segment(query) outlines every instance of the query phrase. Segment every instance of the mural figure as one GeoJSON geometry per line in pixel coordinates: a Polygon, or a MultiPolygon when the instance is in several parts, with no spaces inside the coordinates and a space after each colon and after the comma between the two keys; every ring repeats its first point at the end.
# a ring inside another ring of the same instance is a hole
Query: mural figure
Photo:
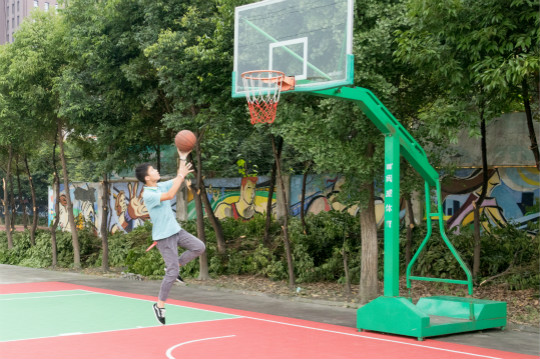
{"type": "Polygon", "coordinates": [[[256,194],[256,186],[258,177],[243,177],[241,183],[240,194],[239,198],[235,201],[236,197],[229,197],[218,204],[214,211],[215,216],[220,219],[231,217],[235,219],[242,219],[247,220],[253,217],[257,213],[258,213],[255,202],[256,194]]]}
{"type": "MultiPolygon", "coordinates": [[[[345,177],[340,176],[336,176],[324,179],[323,190],[318,189],[321,187],[313,184],[321,179],[321,177],[313,178],[309,176],[306,190],[305,209],[305,213],[309,213],[316,214],[333,210],[342,212],[347,211],[350,215],[355,216],[358,214],[360,209],[358,204],[352,204],[346,205],[338,201],[338,195],[341,191],[341,188],[345,181],[345,177]]],[[[384,199],[375,195],[375,209],[377,226],[382,226],[384,219],[384,199]]],[[[300,193],[293,196],[299,201],[291,206],[291,213],[296,216],[300,216],[300,193]]],[[[292,182],[299,186],[296,190],[301,190],[301,176],[294,176],[292,182]],[[297,177],[298,181],[293,180],[297,177]]],[[[296,189],[291,188],[292,198],[296,189]]],[[[401,216],[403,219],[404,213],[402,210],[401,216]]]]}
{"type": "MultiPolygon", "coordinates": [[[[520,225],[520,228],[525,229],[528,221],[538,221],[539,214],[527,214],[527,208],[533,205],[539,194],[538,183],[538,173],[536,169],[532,170],[515,168],[507,168],[503,169],[490,169],[488,173],[489,179],[485,198],[480,209],[480,213],[485,215],[486,220],[481,222],[482,227],[489,232],[490,226],[504,227],[510,222],[520,225]],[[536,181],[532,175],[536,172],[536,181]]],[[[447,227],[459,233],[460,228],[471,224],[474,219],[473,204],[479,197],[482,189],[481,185],[482,170],[470,170],[464,176],[452,178],[451,183],[443,186],[443,197],[446,213],[451,212],[451,216],[447,222],[447,227]]]]}
{"type": "Polygon", "coordinates": [[[149,219],[148,211],[143,201],[143,189],[137,195],[139,183],[133,183],[129,182],[127,185],[127,196],[125,190],[120,190],[115,187],[112,188],[118,193],[116,194],[113,193],[114,203],[114,210],[117,217],[116,222],[111,220],[110,223],[112,223],[111,230],[112,234],[119,231],[130,232],[134,228],[149,219]]]}
{"type": "Polygon", "coordinates": [[[58,228],[63,231],[70,231],[68,214],[67,207],[67,198],[65,192],[60,195],[59,207],[59,211],[58,215],[59,217],[58,228]]]}
{"type": "MultiPolygon", "coordinates": [[[[491,168],[488,173],[489,179],[486,198],[481,209],[485,219],[482,224],[483,228],[488,231],[491,226],[505,226],[511,223],[517,225],[521,229],[538,233],[528,224],[540,221],[540,213],[534,209],[540,195],[540,174],[536,168],[523,168],[491,168]]],[[[269,177],[256,177],[207,179],[210,185],[207,189],[207,194],[217,217],[221,219],[230,217],[249,221],[256,213],[265,213],[269,199],[275,204],[276,198],[268,199],[268,190],[269,177]]],[[[482,173],[479,169],[462,169],[442,183],[444,216],[448,228],[459,231],[462,226],[470,225],[473,220],[472,203],[481,195],[482,173]]],[[[129,232],[149,219],[148,212],[142,198],[142,187],[137,182],[115,183],[109,202],[109,231],[114,232],[129,232]]],[[[338,195],[345,179],[335,175],[309,175],[307,181],[305,207],[306,213],[316,213],[333,210],[346,211],[353,215],[357,215],[359,209],[357,205],[345,205],[338,200],[338,195]]],[[[78,225],[92,225],[95,231],[99,227],[98,202],[97,193],[100,185],[96,183],[72,184],[69,193],[73,199],[74,212],[78,225]]],[[[54,191],[49,188],[49,225],[58,214],[59,219],[59,229],[69,231],[66,194],[61,185],[60,206],[57,214],[54,209],[55,199],[54,191]]],[[[290,185],[290,213],[294,216],[300,216],[301,196],[303,176],[291,176],[290,185]]],[[[382,194],[375,198],[376,222],[382,226],[384,213],[384,199],[382,194]]],[[[195,209],[192,192],[188,190],[188,219],[195,218],[195,209]]],[[[399,217],[404,218],[405,211],[402,203],[399,217]]]]}
{"type": "Polygon", "coordinates": [[[86,184],[87,188],[80,187],[76,187],[74,191],[74,198],[78,208],[79,212],[75,219],[78,229],[81,229],[85,226],[89,226],[95,234],[97,234],[96,221],[96,212],[94,207],[96,203],[97,195],[96,197],[97,190],[87,185],[86,184]]]}

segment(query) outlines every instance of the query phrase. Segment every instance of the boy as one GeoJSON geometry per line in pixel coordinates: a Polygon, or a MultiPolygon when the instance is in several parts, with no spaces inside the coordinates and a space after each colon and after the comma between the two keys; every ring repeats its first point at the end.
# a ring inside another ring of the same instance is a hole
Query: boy
{"type": "Polygon", "coordinates": [[[193,171],[191,163],[186,163],[186,157],[188,153],[180,153],[180,164],[175,178],[165,182],[159,182],[160,178],[159,172],[147,163],[139,165],[135,171],[137,179],[145,184],[143,198],[153,224],[152,237],[165,262],[166,270],[160,289],[157,303],[152,304],[157,319],[161,324],[165,324],[165,303],[174,282],[184,283],[179,274],[179,266],[183,266],[203,253],[205,249],[204,243],[180,227],[171,206],[170,200],[174,198],[186,176],[193,171]],[[178,246],[186,249],[179,258],[178,254],[178,246]]]}

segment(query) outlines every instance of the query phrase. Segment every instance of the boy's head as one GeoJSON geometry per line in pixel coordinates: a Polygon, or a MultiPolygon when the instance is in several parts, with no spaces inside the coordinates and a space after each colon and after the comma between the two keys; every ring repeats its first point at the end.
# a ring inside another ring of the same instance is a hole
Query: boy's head
{"type": "Polygon", "coordinates": [[[143,183],[146,184],[146,178],[148,175],[148,170],[153,166],[149,163],[144,163],[136,167],[135,171],[135,175],[138,180],[143,183]]]}

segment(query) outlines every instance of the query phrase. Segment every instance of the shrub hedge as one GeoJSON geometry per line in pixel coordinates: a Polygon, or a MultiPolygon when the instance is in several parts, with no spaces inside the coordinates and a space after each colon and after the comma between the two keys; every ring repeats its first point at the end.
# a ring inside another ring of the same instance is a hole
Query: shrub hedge
{"type": "MultiPolygon", "coordinates": [[[[358,219],[346,213],[332,211],[306,216],[307,229],[303,227],[299,219],[291,218],[289,231],[294,260],[297,282],[332,281],[344,282],[343,252],[347,253],[349,270],[352,283],[357,284],[360,277],[360,225],[358,219]]],[[[209,272],[211,276],[248,274],[263,276],[276,280],[287,279],[287,268],[279,222],[273,221],[270,231],[272,240],[268,246],[263,244],[265,217],[258,215],[248,222],[227,219],[221,222],[226,241],[226,252],[218,255],[215,235],[209,223],[205,223],[209,272]]],[[[512,226],[502,228],[494,228],[482,234],[481,273],[478,281],[505,273],[492,282],[506,282],[513,289],[538,288],[540,281],[539,267],[540,239],[512,226]]],[[[164,265],[158,250],[144,251],[151,242],[151,224],[148,222],[127,234],[117,233],[109,236],[109,265],[151,278],[160,278],[164,272],[164,265]]],[[[8,250],[5,232],[0,232],[0,263],[42,268],[50,267],[52,263],[50,232],[41,230],[37,233],[35,246],[31,246],[28,232],[13,233],[14,248],[8,250]]],[[[435,229],[431,238],[413,269],[415,275],[462,279],[465,275],[435,229]]],[[[79,234],[82,265],[88,267],[101,265],[101,240],[89,230],[81,230],[79,234]]],[[[450,234],[450,239],[465,262],[472,266],[473,250],[473,233],[465,227],[460,234],[450,234]]],[[[71,267],[73,259],[71,236],[69,232],[57,232],[58,267],[71,267]]],[[[419,226],[413,230],[412,247],[414,252],[428,232],[425,227],[419,226]]],[[[198,261],[192,261],[183,270],[183,274],[188,277],[198,276],[198,261]]],[[[379,273],[382,280],[383,267],[383,242],[381,234],[379,238],[379,273]]],[[[196,221],[189,221],[181,225],[191,233],[196,233],[196,221]]],[[[400,244],[402,254],[405,246],[405,231],[402,230],[400,244]]],[[[406,267],[404,256],[400,255],[402,274],[406,267]]]]}

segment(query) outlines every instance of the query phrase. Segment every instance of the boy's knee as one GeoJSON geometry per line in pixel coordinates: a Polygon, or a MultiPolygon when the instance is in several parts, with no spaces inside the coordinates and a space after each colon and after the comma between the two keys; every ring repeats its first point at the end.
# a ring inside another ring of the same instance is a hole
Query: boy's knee
{"type": "Polygon", "coordinates": [[[177,278],[179,274],[179,267],[177,266],[166,267],[166,274],[164,274],[168,277],[177,278]]]}
{"type": "Polygon", "coordinates": [[[204,243],[201,240],[199,244],[200,245],[196,248],[195,252],[198,254],[202,254],[205,251],[206,247],[204,243]]]}

